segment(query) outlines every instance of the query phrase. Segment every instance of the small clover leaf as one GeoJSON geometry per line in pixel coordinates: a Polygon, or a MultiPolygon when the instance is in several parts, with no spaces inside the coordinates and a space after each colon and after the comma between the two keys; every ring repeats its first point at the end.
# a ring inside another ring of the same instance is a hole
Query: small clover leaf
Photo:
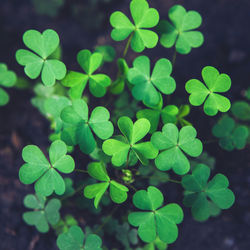
{"type": "Polygon", "coordinates": [[[225,92],[229,90],[231,86],[231,80],[229,76],[225,74],[220,74],[216,68],[209,66],[205,66],[202,71],[202,77],[206,85],[205,85],[200,81],[196,79],[192,79],[187,82],[185,87],[187,92],[190,94],[189,99],[190,103],[194,106],[201,106],[204,102],[204,111],[206,115],[212,116],[217,115],[218,111],[222,112],[226,112],[230,109],[231,105],[229,99],[217,93],[221,93],[225,92]]]}
{"type": "Polygon", "coordinates": [[[109,121],[110,116],[109,112],[106,108],[99,106],[94,109],[89,118],[88,115],[89,112],[87,103],[83,100],[80,99],[72,101],[72,105],[64,108],[61,113],[61,118],[65,125],[62,132],[62,139],[69,145],[75,145],[79,144],[81,151],[88,155],[93,152],[96,147],[96,141],[93,135],[92,130],[96,135],[96,136],[103,140],[108,138],[112,136],[114,130],[112,122],[109,121]]]}
{"type": "Polygon", "coordinates": [[[99,162],[93,162],[88,165],[88,172],[90,176],[97,180],[102,181],[101,183],[92,184],[85,187],[84,192],[84,196],[89,199],[93,199],[94,197],[94,204],[95,208],[97,208],[102,197],[108,188],[109,187],[110,196],[113,202],[120,204],[127,200],[127,196],[128,188],[121,184],[113,180],[110,180],[110,178],[107,173],[106,169],[103,163],[99,162]]]}
{"type": "Polygon", "coordinates": [[[176,225],[182,222],[183,218],[183,212],[180,206],[174,203],[161,207],[163,203],[164,199],[162,194],[160,190],[152,186],[148,186],[147,191],[141,190],[136,192],[133,197],[133,204],[139,209],[143,210],[147,210],[147,212],[133,212],[129,214],[128,219],[129,223],[133,226],[138,227],[138,234],[141,239],[145,242],[153,242],[156,238],[156,236],[159,236],[160,240],[166,243],[173,243],[177,239],[178,233],[178,229],[176,225]]]}
{"type": "Polygon", "coordinates": [[[204,221],[208,219],[214,212],[214,206],[215,206],[221,209],[226,209],[230,208],[233,204],[235,199],[233,192],[228,188],[229,183],[227,178],[222,174],[218,174],[210,181],[208,181],[210,174],[210,168],[203,164],[199,164],[193,169],[192,174],[184,176],[182,179],[182,185],[186,190],[183,203],[188,207],[191,207],[192,214],[195,219],[199,221],[204,221]]]}
{"type": "Polygon", "coordinates": [[[63,217],[65,218],[61,218],[59,222],[55,225],[54,224],[53,228],[55,231],[56,235],[60,235],[59,234],[67,232],[71,226],[79,225],[78,224],[77,220],[72,216],[73,215],[67,214],[67,215],[63,217]]]}
{"type": "Polygon", "coordinates": [[[79,64],[85,73],[81,73],[73,71],[69,71],[65,78],[63,79],[62,84],[67,87],[71,87],[69,94],[72,99],[78,99],[82,97],[82,94],[88,82],[89,82],[89,89],[92,95],[96,97],[102,97],[106,94],[107,88],[111,83],[110,79],[107,75],[103,74],[92,74],[101,66],[103,59],[103,54],[96,52],[92,53],[88,50],[81,50],[77,55],[77,60],[79,64]]]}
{"type": "Polygon", "coordinates": [[[35,182],[35,189],[36,193],[46,196],[52,195],[53,191],[58,195],[64,194],[65,190],[65,183],[58,171],[65,173],[70,173],[74,170],[75,166],[74,160],[71,156],[67,155],[67,148],[64,142],[59,140],[55,140],[51,145],[49,151],[50,163],[46,158],[42,152],[37,146],[33,145],[28,145],[23,149],[22,154],[23,159],[26,163],[20,168],[19,173],[19,177],[21,182],[25,184],[31,184],[35,182]]]}
{"type": "MultiPolygon", "coordinates": [[[[1,63],[0,64],[0,86],[6,87],[8,88],[14,86],[16,82],[17,78],[16,79],[16,74],[12,71],[8,70],[7,66],[5,64],[1,63]]],[[[5,90],[0,87],[0,106],[4,106],[5,105],[9,102],[9,96],[5,90]]]]}
{"type": "Polygon", "coordinates": [[[57,241],[57,245],[60,250],[102,250],[102,241],[100,237],[94,234],[90,234],[85,238],[85,236],[83,232],[79,226],[72,226],[69,230],[68,232],[63,233],[58,236],[57,241]],[[84,238],[85,239],[85,243],[84,240],[84,238]]]}
{"type": "Polygon", "coordinates": [[[194,127],[190,126],[184,126],[179,132],[177,126],[171,123],[168,123],[163,126],[162,132],[156,132],[152,135],[151,140],[152,144],[158,149],[163,151],[159,153],[159,154],[155,160],[156,167],[162,171],[166,171],[172,169],[176,174],[183,175],[187,173],[190,169],[190,165],[189,161],[183,152],[193,157],[199,156],[202,152],[203,148],[202,144],[200,140],[196,138],[197,133],[194,127]]]}
{"type": "Polygon", "coordinates": [[[159,26],[159,32],[161,35],[160,42],[164,47],[169,48],[175,45],[176,51],[182,54],[188,54],[192,48],[198,48],[203,44],[204,40],[202,33],[198,31],[193,30],[197,28],[202,24],[202,19],[199,13],[195,11],[186,11],[184,7],[180,5],[175,5],[170,9],[168,14],[172,24],[165,20],[160,21],[159,26]]]}
{"type": "Polygon", "coordinates": [[[141,101],[148,106],[154,106],[158,104],[161,100],[160,92],[166,95],[172,94],[175,90],[176,86],[175,80],[170,76],[172,72],[172,66],[171,62],[167,59],[163,58],[157,61],[151,75],[150,72],[150,59],[146,56],[139,56],[134,60],[133,64],[133,68],[130,69],[128,73],[128,80],[133,86],[132,90],[132,94],[136,100],[141,101]]]}
{"type": "Polygon", "coordinates": [[[125,116],[118,119],[118,126],[123,135],[124,136],[118,136],[112,139],[107,139],[109,140],[104,141],[102,148],[105,154],[112,156],[111,161],[113,165],[118,167],[123,165],[130,157],[130,153],[134,153],[139,160],[140,160],[143,165],[147,165],[149,159],[153,159],[158,155],[158,151],[150,142],[146,142],[136,143],[146,136],[150,129],[150,122],[146,119],[143,118],[138,120],[133,124],[132,120],[128,117],[125,116]]]}
{"type": "Polygon", "coordinates": [[[24,33],[23,37],[23,41],[26,46],[34,52],[23,49],[19,49],[16,53],[16,60],[20,65],[25,66],[24,70],[27,76],[32,79],[36,79],[41,73],[41,78],[43,83],[48,86],[54,85],[56,80],[61,80],[65,77],[66,73],[66,69],[65,65],[61,61],[54,59],[49,59],[49,58],[57,48],[59,45],[59,38],[57,33],[54,30],[48,29],[41,33],[35,30],[29,30],[24,33]]]}
{"type": "Polygon", "coordinates": [[[250,106],[247,102],[243,101],[238,101],[233,103],[232,108],[231,110],[234,116],[238,119],[244,121],[250,121],[250,106]]]}
{"type": "Polygon", "coordinates": [[[126,15],[119,11],[113,13],[110,18],[110,22],[113,28],[111,35],[112,39],[116,41],[120,41],[124,40],[130,36],[131,42],[131,48],[136,52],[142,52],[145,48],[151,48],[155,47],[158,41],[158,35],[154,32],[147,29],[155,27],[159,21],[159,15],[157,10],[153,8],[149,8],[148,2],[145,0],[132,0],[130,4],[130,10],[132,17],[134,21],[134,24],[128,19],[126,15]]]}
{"type": "Polygon", "coordinates": [[[220,147],[228,151],[231,151],[235,149],[235,148],[239,150],[244,148],[247,142],[247,137],[248,139],[249,132],[247,127],[242,125],[236,126],[235,121],[230,117],[226,115],[219,120],[217,124],[215,124],[212,130],[213,135],[218,138],[219,138],[219,143],[220,147]]]}
{"type": "Polygon", "coordinates": [[[106,62],[111,62],[115,59],[116,55],[116,51],[115,50],[112,46],[106,45],[101,45],[103,46],[98,46],[95,48],[95,52],[97,52],[103,55],[103,61],[106,62]]]}
{"type": "Polygon", "coordinates": [[[190,106],[188,105],[181,105],[179,109],[179,111],[177,115],[177,120],[179,124],[183,127],[189,125],[193,126],[192,125],[192,124],[184,118],[189,115],[190,111],[190,106]]]}
{"type": "Polygon", "coordinates": [[[35,226],[38,231],[42,233],[45,233],[49,231],[49,224],[53,226],[54,225],[58,223],[60,219],[60,215],[59,211],[61,207],[61,203],[60,200],[54,198],[50,200],[46,203],[46,199],[42,196],[38,194],[36,196],[34,195],[28,194],[24,199],[24,203],[25,207],[35,210],[23,213],[23,218],[25,222],[29,225],[35,226]]]}

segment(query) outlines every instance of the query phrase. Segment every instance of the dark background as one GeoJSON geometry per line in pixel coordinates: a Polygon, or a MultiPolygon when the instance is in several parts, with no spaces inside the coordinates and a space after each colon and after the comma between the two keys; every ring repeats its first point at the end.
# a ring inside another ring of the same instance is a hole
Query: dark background
{"type": "MultiPolygon", "coordinates": [[[[1,206],[0,217],[0,249],[9,250],[56,249],[54,233],[50,233],[45,235],[39,234],[34,227],[27,226],[22,220],[21,216],[25,209],[22,204],[23,197],[34,189],[30,186],[22,185],[18,179],[18,170],[22,163],[21,156],[22,147],[28,144],[36,144],[45,149],[48,145],[49,124],[30,103],[30,99],[33,95],[31,91],[23,91],[15,89],[10,89],[10,103],[5,107],[0,108],[0,202],[1,206]]],[[[222,72],[229,74],[232,79],[232,88],[229,93],[231,101],[242,99],[242,90],[248,88],[250,81],[250,0],[212,0],[208,1],[200,0],[156,0],[149,2],[151,6],[155,7],[159,10],[161,18],[167,18],[168,8],[177,3],[181,4],[188,10],[192,9],[200,12],[203,18],[203,24],[201,30],[205,37],[205,42],[201,48],[195,49],[188,55],[177,55],[174,75],[181,93],[187,80],[194,77],[199,79],[201,70],[204,66],[211,65],[216,67],[222,72]]],[[[75,0],[67,1],[55,18],[37,14],[29,0],[0,0],[0,61],[6,63],[10,69],[15,71],[19,76],[23,76],[23,68],[15,62],[15,51],[19,48],[23,48],[22,39],[23,33],[30,28],[42,31],[48,28],[55,29],[59,34],[63,51],[63,59],[68,69],[79,69],[75,59],[78,51],[82,49],[92,49],[95,45],[106,44],[114,44],[119,55],[124,47],[124,43],[114,43],[110,37],[111,28],[108,21],[109,15],[115,10],[122,10],[127,13],[129,0],[119,1],[100,1],[95,6],[91,0],[75,0]]],[[[217,158],[215,173],[220,172],[229,177],[230,185],[236,196],[236,202],[232,208],[222,213],[219,217],[211,219],[204,223],[195,222],[192,218],[189,210],[185,210],[185,218],[180,227],[179,239],[168,249],[179,250],[250,250],[250,160],[249,147],[242,151],[230,153],[221,150],[216,144],[204,146],[208,152],[217,158]]],[[[209,139],[211,135],[211,127],[218,117],[209,118],[199,114],[199,109],[193,109],[191,115],[191,119],[202,139],[209,139]]],[[[173,51],[165,49],[159,45],[155,49],[145,51],[154,61],[164,56],[171,59],[173,51]]],[[[166,191],[166,200],[181,203],[181,189],[170,183],[166,191]]],[[[135,55],[133,52],[128,57],[129,63],[135,55]]],[[[187,97],[183,90],[183,99],[187,97]]],[[[105,242],[109,246],[112,242],[105,242]]]]}

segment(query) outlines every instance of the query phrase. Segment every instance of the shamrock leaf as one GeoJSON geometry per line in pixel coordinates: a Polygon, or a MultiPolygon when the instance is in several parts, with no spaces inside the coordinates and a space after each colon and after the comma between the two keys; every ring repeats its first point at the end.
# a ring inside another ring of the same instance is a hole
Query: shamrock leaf
{"type": "Polygon", "coordinates": [[[202,71],[202,77],[206,85],[206,86],[200,81],[196,79],[192,79],[187,82],[185,87],[187,92],[190,94],[189,99],[190,103],[194,106],[200,106],[204,102],[204,111],[207,115],[212,116],[216,115],[219,112],[217,111],[226,112],[229,110],[231,105],[229,99],[217,93],[221,93],[225,92],[229,90],[231,86],[231,80],[229,76],[225,74],[220,74],[216,68],[209,66],[205,66],[202,71]]]}
{"type": "Polygon", "coordinates": [[[66,73],[66,69],[65,65],[61,61],[54,59],[49,59],[49,58],[59,45],[59,38],[57,33],[54,30],[48,29],[41,33],[35,30],[29,30],[24,33],[23,38],[24,45],[34,52],[27,50],[23,49],[19,49],[16,53],[16,59],[19,64],[25,66],[24,70],[27,76],[32,79],[36,79],[41,73],[41,78],[43,83],[48,86],[54,85],[56,80],[61,80],[65,77],[66,73]]]}
{"type": "Polygon", "coordinates": [[[103,61],[106,62],[111,62],[115,59],[116,55],[116,53],[115,49],[111,46],[107,45],[101,45],[103,46],[98,46],[95,48],[95,52],[98,52],[103,55],[103,61]]]}
{"type": "Polygon", "coordinates": [[[79,99],[72,101],[72,105],[64,108],[61,113],[61,118],[65,125],[62,132],[62,139],[69,145],[75,145],[79,144],[81,151],[87,154],[93,152],[96,147],[96,142],[94,137],[92,131],[101,139],[106,139],[112,136],[114,130],[113,125],[109,120],[110,116],[109,112],[106,108],[99,106],[94,109],[88,118],[88,104],[83,100],[79,99]]]}
{"type": "Polygon", "coordinates": [[[132,18],[133,18],[134,24],[128,19],[126,15],[119,11],[113,13],[110,18],[110,22],[113,28],[111,35],[112,39],[116,41],[120,41],[124,40],[130,36],[131,42],[131,48],[136,52],[142,52],[145,48],[151,48],[155,47],[158,41],[158,35],[154,32],[147,29],[155,27],[159,21],[159,15],[156,9],[152,8],[149,8],[148,2],[145,0],[132,0],[130,4],[130,10],[132,18]]]}
{"type": "Polygon", "coordinates": [[[211,181],[208,181],[210,174],[210,168],[203,164],[198,164],[193,170],[191,175],[187,175],[182,178],[182,185],[186,191],[183,203],[188,207],[191,207],[192,214],[195,219],[199,221],[204,221],[208,219],[212,215],[213,211],[213,206],[217,206],[221,209],[226,209],[230,208],[233,204],[235,199],[233,192],[228,188],[229,183],[227,177],[221,174],[215,175],[211,181]]]}
{"type": "Polygon", "coordinates": [[[85,187],[84,192],[84,196],[89,199],[93,199],[94,197],[94,204],[95,208],[97,208],[102,197],[108,188],[109,187],[110,196],[113,202],[114,202],[119,204],[124,202],[127,198],[127,192],[129,191],[128,188],[121,184],[113,180],[110,180],[110,178],[107,173],[106,169],[103,163],[99,162],[93,162],[88,165],[88,172],[90,176],[97,180],[102,181],[101,183],[92,184],[85,187]]]}
{"type": "Polygon", "coordinates": [[[149,159],[153,159],[157,156],[158,150],[150,143],[152,142],[148,142],[136,143],[146,136],[150,129],[150,122],[146,119],[143,118],[138,120],[133,124],[132,120],[128,117],[124,116],[118,119],[118,126],[123,135],[124,136],[118,136],[115,138],[104,141],[102,148],[105,154],[112,156],[111,161],[113,165],[118,167],[123,165],[129,158],[131,152],[135,154],[138,159],[140,160],[143,165],[147,165],[149,159]]]}
{"type": "Polygon", "coordinates": [[[157,61],[151,75],[150,72],[150,59],[146,56],[139,56],[134,60],[133,64],[133,68],[130,69],[128,73],[128,80],[133,86],[132,90],[132,94],[136,100],[141,101],[148,106],[153,106],[158,104],[161,99],[160,92],[167,95],[171,94],[175,91],[176,85],[175,81],[170,75],[172,71],[172,66],[171,62],[167,59],[163,58],[157,61]]]}
{"type": "MultiPolygon", "coordinates": [[[[0,86],[6,87],[8,88],[14,86],[16,82],[16,75],[13,71],[9,71],[6,65],[2,63],[0,63],[0,86]]],[[[6,105],[9,101],[9,96],[5,90],[0,87],[0,106],[2,106],[6,105]]]]}
{"type": "Polygon", "coordinates": [[[53,225],[57,224],[60,219],[60,215],[59,211],[61,207],[61,203],[60,200],[54,198],[50,200],[49,200],[46,205],[46,199],[41,195],[37,194],[36,196],[31,194],[27,195],[26,195],[24,199],[24,203],[25,207],[35,210],[23,213],[23,218],[25,222],[29,225],[35,226],[38,231],[42,233],[45,233],[49,231],[49,224],[53,225]]]}
{"type": "Polygon", "coordinates": [[[244,121],[250,121],[250,106],[247,102],[243,101],[238,101],[233,103],[232,108],[231,110],[234,116],[238,119],[244,121]]]}
{"type": "Polygon", "coordinates": [[[231,118],[229,116],[225,115],[219,120],[217,124],[213,126],[212,132],[215,137],[219,138],[219,143],[220,147],[228,151],[231,151],[236,148],[237,149],[242,149],[245,147],[249,133],[247,127],[242,125],[236,126],[235,121],[231,118]]]}
{"type": "Polygon", "coordinates": [[[26,163],[20,168],[19,173],[19,177],[21,182],[25,184],[31,184],[35,182],[35,189],[36,193],[46,196],[52,195],[53,191],[58,195],[62,195],[65,191],[65,183],[58,171],[65,173],[71,173],[74,169],[75,165],[74,161],[72,157],[66,154],[67,152],[67,148],[64,142],[59,140],[55,140],[51,145],[49,151],[50,163],[46,158],[42,152],[37,146],[33,145],[28,145],[23,149],[22,154],[23,159],[26,163]]]}
{"type": "Polygon", "coordinates": [[[189,125],[193,126],[192,125],[192,124],[184,118],[189,115],[190,111],[190,106],[188,105],[181,105],[179,109],[179,111],[177,115],[177,123],[178,123],[183,127],[189,125]]]}
{"type": "Polygon", "coordinates": [[[152,186],[148,186],[147,191],[141,190],[136,192],[133,197],[133,203],[137,208],[142,210],[146,210],[148,212],[133,212],[129,214],[128,219],[129,223],[133,226],[138,227],[138,234],[141,239],[145,242],[153,242],[158,235],[161,240],[166,243],[173,243],[177,239],[178,233],[178,229],[176,225],[182,222],[183,218],[183,212],[180,206],[174,203],[161,207],[163,203],[164,198],[160,190],[152,186]]]}
{"type": "Polygon", "coordinates": [[[57,245],[60,250],[102,250],[102,241],[100,237],[94,234],[89,235],[85,238],[85,236],[83,232],[79,226],[72,226],[68,231],[59,235],[57,239],[57,245]],[[85,243],[84,240],[84,238],[85,239],[85,243]]]}
{"type": "Polygon", "coordinates": [[[89,50],[81,50],[77,55],[77,60],[79,64],[85,73],[81,73],[73,71],[69,71],[65,78],[63,79],[62,84],[67,87],[71,87],[69,94],[72,99],[78,99],[82,97],[82,94],[88,82],[89,82],[89,89],[92,95],[96,97],[103,97],[106,93],[106,88],[111,84],[111,80],[107,75],[103,74],[92,74],[101,66],[103,59],[103,54],[96,52],[92,54],[89,50]]]}
{"type": "Polygon", "coordinates": [[[176,174],[183,175],[187,173],[190,169],[190,165],[189,161],[183,152],[193,157],[199,156],[202,152],[203,147],[201,141],[196,138],[197,133],[194,127],[190,126],[184,126],[179,132],[177,126],[171,123],[168,123],[163,126],[162,132],[156,132],[152,135],[151,140],[152,143],[157,149],[162,150],[155,160],[156,167],[162,171],[166,171],[172,169],[176,174]]]}
{"type": "Polygon", "coordinates": [[[67,232],[71,226],[79,225],[78,224],[77,220],[72,216],[73,215],[68,214],[62,218],[61,219],[57,224],[53,226],[53,228],[55,231],[56,235],[60,235],[59,234],[67,232]]]}
{"type": "Polygon", "coordinates": [[[198,48],[203,44],[204,40],[202,33],[198,31],[193,30],[197,28],[202,24],[202,19],[199,13],[195,11],[186,11],[184,7],[180,5],[175,5],[170,9],[168,14],[172,24],[166,20],[162,20],[159,24],[159,32],[161,35],[160,42],[164,47],[169,48],[175,45],[176,51],[182,54],[188,54],[191,50],[191,48],[198,48]]]}

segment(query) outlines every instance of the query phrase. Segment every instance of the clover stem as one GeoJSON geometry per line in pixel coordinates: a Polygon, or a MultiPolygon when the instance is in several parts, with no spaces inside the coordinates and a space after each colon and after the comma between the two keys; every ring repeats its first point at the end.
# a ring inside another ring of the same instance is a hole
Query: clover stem
{"type": "Polygon", "coordinates": [[[128,183],[126,184],[124,185],[126,185],[132,189],[136,192],[137,192],[137,189],[132,185],[128,183]]]}
{"type": "Polygon", "coordinates": [[[175,48],[172,60],[172,67],[174,67],[176,60],[177,53],[176,48],[175,48]]]}
{"type": "Polygon", "coordinates": [[[217,139],[212,139],[210,140],[204,141],[203,144],[207,144],[214,143],[218,141],[217,139]]]}
{"type": "Polygon", "coordinates": [[[127,54],[129,47],[133,36],[133,32],[129,37],[126,45],[123,53],[123,58],[125,58],[127,54]]]}
{"type": "Polygon", "coordinates": [[[73,193],[61,198],[60,200],[62,201],[69,198],[73,196],[84,188],[85,184],[81,185],[76,189],[75,190],[73,193]]]}
{"type": "Polygon", "coordinates": [[[74,171],[84,173],[88,173],[88,171],[79,169],[74,169],[74,171]]]}
{"type": "Polygon", "coordinates": [[[171,182],[179,184],[181,184],[181,181],[179,181],[172,179],[169,178],[168,181],[171,182]]]}

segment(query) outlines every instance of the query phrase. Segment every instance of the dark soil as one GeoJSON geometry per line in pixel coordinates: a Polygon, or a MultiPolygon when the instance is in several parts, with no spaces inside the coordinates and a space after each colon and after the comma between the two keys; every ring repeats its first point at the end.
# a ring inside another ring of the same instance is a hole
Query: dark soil
{"type": "MultiPolygon", "coordinates": [[[[40,234],[34,228],[26,225],[22,220],[22,214],[25,210],[22,204],[24,196],[33,191],[32,185],[26,186],[20,183],[18,177],[18,170],[22,164],[21,151],[26,144],[36,144],[45,149],[48,145],[49,124],[30,103],[32,92],[13,89],[10,92],[11,101],[6,107],[0,108],[0,202],[1,206],[0,219],[1,223],[0,232],[0,250],[33,250],[56,249],[54,233],[44,235],[40,234]]],[[[193,50],[191,54],[184,56],[178,55],[174,71],[179,89],[183,89],[184,83],[192,77],[199,77],[202,68],[207,65],[213,65],[231,76],[233,84],[230,93],[232,101],[241,98],[241,90],[249,86],[250,78],[250,37],[249,33],[250,15],[250,0],[216,0],[204,1],[196,0],[176,1],[157,0],[152,4],[159,9],[162,17],[166,17],[168,8],[176,2],[182,4],[188,9],[193,9],[199,11],[203,17],[203,24],[201,29],[205,37],[205,43],[201,48],[193,50]]],[[[204,147],[212,155],[218,159],[214,173],[220,172],[228,176],[230,185],[236,196],[236,201],[233,207],[219,216],[204,223],[195,222],[191,216],[190,211],[186,209],[184,222],[180,226],[180,232],[178,240],[168,249],[179,250],[250,250],[250,158],[249,147],[242,151],[230,153],[223,151],[215,144],[209,144],[204,147]]],[[[108,16],[115,9],[121,9],[126,10],[129,1],[114,1],[108,5],[99,5],[96,14],[104,14],[104,20],[100,25],[99,30],[92,31],[90,27],[84,27],[84,16],[76,18],[71,14],[69,2],[78,4],[82,2],[85,9],[89,6],[83,1],[68,1],[55,19],[37,15],[29,0],[1,0],[0,7],[0,49],[1,61],[7,63],[10,69],[16,71],[19,75],[23,75],[23,70],[15,61],[14,57],[16,49],[22,46],[21,39],[23,32],[29,28],[33,28],[42,31],[47,28],[53,28],[59,33],[64,53],[64,61],[69,69],[78,67],[75,58],[78,51],[84,48],[90,49],[97,44],[113,43],[109,37],[110,28],[108,24],[108,16]]],[[[215,123],[216,118],[208,118],[201,114],[198,109],[193,109],[192,114],[192,121],[203,139],[211,138],[211,126],[215,123]]],[[[166,200],[181,203],[181,189],[173,184],[166,184],[166,200]]],[[[172,50],[168,51],[159,46],[153,52],[149,50],[145,53],[152,56],[154,61],[161,57],[172,57],[172,50]]],[[[183,99],[187,97],[183,90],[183,99]]],[[[108,247],[113,242],[107,242],[108,247]]],[[[119,44],[118,51],[122,49],[119,44]]]]}

